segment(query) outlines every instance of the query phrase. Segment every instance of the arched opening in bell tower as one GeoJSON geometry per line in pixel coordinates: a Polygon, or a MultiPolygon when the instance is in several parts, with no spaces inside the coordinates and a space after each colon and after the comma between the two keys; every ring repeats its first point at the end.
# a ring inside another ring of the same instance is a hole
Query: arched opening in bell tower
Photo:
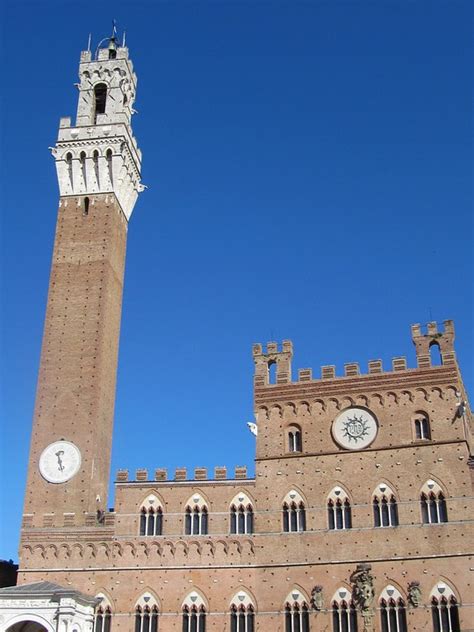
{"type": "Polygon", "coordinates": [[[106,109],[107,89],[107,85],[104,83],[100,83],[94,86],[94,125],[97,121],[97,116],[100,114],[105,114],[106,109]]]}

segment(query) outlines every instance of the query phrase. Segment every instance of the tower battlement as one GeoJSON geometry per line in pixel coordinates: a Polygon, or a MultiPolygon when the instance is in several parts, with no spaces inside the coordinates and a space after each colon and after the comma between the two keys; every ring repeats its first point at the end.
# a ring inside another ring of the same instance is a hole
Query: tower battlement
{"type": "Polygon", "coordinates": [[[292,380],[291,367],[291,362],[293,354],[293,343],[289,340],[284,340],[280,349],[277,342],[267,342],[266,351],[261,343],[254,344],[252,350],[255,365],[254,384],[255,388],[272,387],[281,384],[322,381],[336,379],[352,378],[403,371],[414,371],[418,369],[429,369],[435,366],[432,362],[430,351],[433,346],[439,346],[443,366],[456,365],[456,358],[454,348],[454,324],[452,320],[445,320],[443,332],[436,322],[431,322],[426,325],[426,333],[423,333],[421,324],[414,324],[411,328],[413,342],[416,348],[417,367],[413,368],[409,367],[405,356],[393,356],[390,369],[384,369],[382,359],[369,360],[366,373],[362,371],[358,362],[344,363],[343,375],[337,375],[336,365],[327,365],[321,366],[320,377],[313,377],[313,368],[302,368],[298,370],[297,380],[292,380]],[[270,382],[270,367],[276,363],[276,378],[274,382],[270,382]]]}

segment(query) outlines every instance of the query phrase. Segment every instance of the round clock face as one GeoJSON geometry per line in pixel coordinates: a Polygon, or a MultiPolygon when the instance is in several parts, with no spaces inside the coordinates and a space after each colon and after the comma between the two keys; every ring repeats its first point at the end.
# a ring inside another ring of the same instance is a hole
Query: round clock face
{"type": "Polygon", "coordinates": [[[62,483],[67,481],[73,477],[78,471],[81,465],[81,454],[79,450],[73,443],[66,441],[58,441],[49,445],[42,453],[40,457],[39,464],[40,472],[44,479],[51,483],[62,483]]]}
{"type": "Polygon", "coordinates": [[[340,446],[347,449],[358,450],[365,448],[373,442],[378,432],[378,425],[376,419],[373,414],[366,410],[361,408],[352,407],[340,413],[333,422],[332,433],[335,440],[340,446]]]}

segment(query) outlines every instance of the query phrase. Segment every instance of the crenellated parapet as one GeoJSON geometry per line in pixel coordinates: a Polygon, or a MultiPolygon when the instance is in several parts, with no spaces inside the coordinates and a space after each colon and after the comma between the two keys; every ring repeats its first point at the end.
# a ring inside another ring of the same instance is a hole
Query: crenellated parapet
{"type": "Polygon", "coordinates": [[[163,468],[155,468],[153,477],[150,477],[147,468],[140,468],[136,470],[134,479],[130,479],[128,470],[122,469],[117,472],[116,479],[116,483],[145,483],[154,481],[163,483],[190,482],[196,481],[203,482],[227,481],[231,482],[241,480],[254,480],[248,478],[247,466],[235,466],[233,477],[227,477],[227,468],[224,466],[216,466],[214,469],[214,477],[208,476],[208,470],[204,467],[196,467],[192,476],[188,476],[188,472],[186,467],[179,467],[175,468],[174,477],[168,477],[167,469],[163,468]]]}
{"type": "Polygon", "coordinates": [[[259,343],[253,345],[253,357],[255,366],[254,383],[256,390],[268,387],[276,389],[285,384],[300,384],[337,380],[344,380],[345,389],[348,378],[353,379],[362,378],[368,376],[396,374],[399,379],[400,373],[409,371],[413,372],[419,369],[435,369],[439,368],[431,362],[430,349],[434,346],[439,346],[443,367],[456,367],[456,359],[453,345],[454,341],[454,326],[453,321],[447,319],[444,323],[444,331],[440,332],[436,323],[428,323],[425,334],[419,324],[412,326],[412,338],[416,348],[417,367],[409,368],[406,356],[393,356],[390,368],[383,367],[383,361],[379,359],[370,360],[365,371],[358,362],[351,362],[344,364],[342,372],[338,373],[336,365],[325,365],[320,368],[320,377],[314,377],[312,368],[303,368],[298,370],[297,379],[293,381],[291,371],[291,363],[293,352],[292,342],[288,340],[283,341],[281,350],[276,342],[267,343],[266,349],[259,343]],[[276,378],[272,384],[270,381],[270,367],[276,363],[276,378]]]}

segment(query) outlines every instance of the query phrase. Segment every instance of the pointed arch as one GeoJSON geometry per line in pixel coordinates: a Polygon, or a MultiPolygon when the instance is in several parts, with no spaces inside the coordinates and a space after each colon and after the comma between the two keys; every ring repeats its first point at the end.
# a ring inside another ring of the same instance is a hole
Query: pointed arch
{"type": "Polygon", "coordinates": [[[158,598],[152,589],[146,589],[137,600],[135,604],[135,632],[158,632],[159,614],[160,610],[158,598]]]}
{"type": "Polygon", "coordinates": [[[407,632],[407,624],[406,603],[399,589],[390,583],[382,591],[379,599],[380,615],[381,632],[407,632]]]}
{"type": "Polygon", "coordinates": [[[349,496],[345,489],[339,485],[336,485],[328,494],[327,504],[328,526],[328,530],[333,530],[348,529],[352,527],[352,517],[351,504],[349,496]]]}
{"type": "Polygon", "coordinates": [[[255,628],[255,615],[256,611],[255,600],[246,589],[242,588],[236,593],[235,593],[230,602],[230,632],[254,632],[255,628]]]}
{"type": "Polygon", "coordinates": [[[154,492],[147,495],[143,500],[141,504],[139,523],[139,535],[144,536],[161,536],[163,533],[163,504],[159,496],[154,492]]]}
{"type": "Polygon", "coordinates": [[[209,505],[208,501],[200,491],[195,491],[191,497],[188,500],[185,506],[184,527],[184,531],[185,535],[207,535],[208,531],[208,527],[209,505]]]}
{"type": "Polygon", "coordinates": [[[297,489],[293,488],[284,497],[282,505],[282,523],[283,531],[289,533],[306,531],[306,503],[301,493],[297,489]]]}
{"type": "Polygon", "coordinates": [[[94,632],[110,632],[111,630],[113,611],[114,611],[113,602],[105,590],[103,590],[96,594],[96,598],[101,600],[100,601],[96,609],[94,620],[94,632]]]}
{"type": "Polygon", "coordinates": [[[421,519],[423,524],[436,524],[448,522],[448,517],[446,501],[446,496],[440,484],[431,478],[425,482],[421,489],[420,498],[421,519]]]}
{"type": "Polygon", "coordinates": [[[183,623],[182,628],[183,632],[205,632],[206,626],[206,619],[208,611],[208,604],[203,594],[199,589],[196,588],[187,594],[182,603],[182,615],[183,623]]]}
{"type": "Polygon", "coordinates": [[[356,606],[352,598],[351,587],[342,585],[335,591],[331,601],[332,623],[333,632],[358,632],[357,611],[356,606]]]}
{"type": "Polygon", "coordinates": [[[398,510],[398,505],[396,496],[392,488],[386,482],[381,482],[376,488],[372,495],[372,501],[374,524],[375,527],[395,527],[399,525],[398,510]]]}
{"type": "Polygon", "coordinates": [[[249,534],[253,533],[254,527],[254,503],[245,492],[241,491],[235,495],[230,504],[229,510],[230,512],[230,534],[249,534]]]}
{"type": "Polygon", "coordinates": [[[285,600],[284,610],[285,622],[285,629],[290,631],[297,630],[301,632],[309,632],[310,628],[309,614],[310,610],[310,601],[304,590],[296,584],[288,594],[285,600]]]}

